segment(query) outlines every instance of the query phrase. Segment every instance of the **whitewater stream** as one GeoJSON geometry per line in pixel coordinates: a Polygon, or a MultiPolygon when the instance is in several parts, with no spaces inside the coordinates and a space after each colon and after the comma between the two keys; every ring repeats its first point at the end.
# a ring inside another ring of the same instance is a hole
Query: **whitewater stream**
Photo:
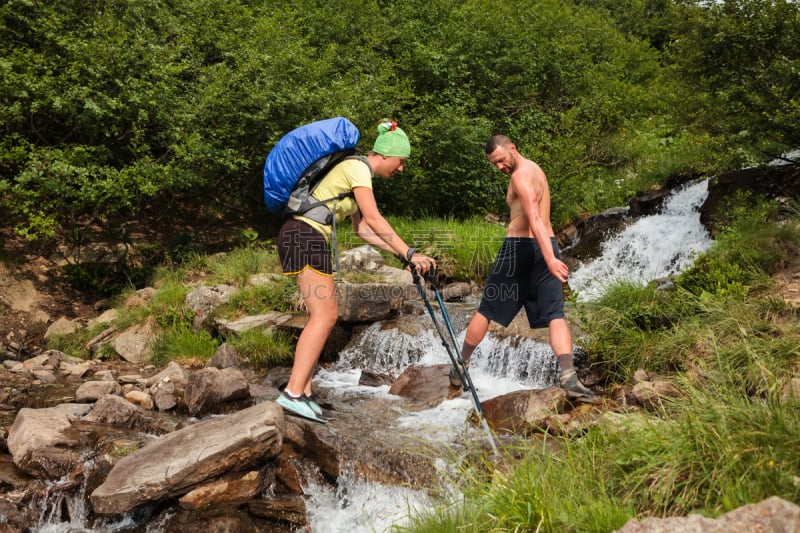
{"type": "Polygon", "coordinates": [[[638,219],[619,233],[605,240],[600,256],[576,269],[569,277],[570,288],[578,293],[578,301],[592,301],[600,297],[609,286],[616,282],[626,282],[644,284],[677,274],[692,264],[697,255],[707,250],[711,243],[711,237],[700,222],[699,209],[708,194],[708,179],[688,184],[677,189],[666,199],[659,212],[638,219]]]}
{"type": "MultiPolygon", "coordinates": [[[[708,249],[712,238],[699,222],[699,208],[707,194],[707,179],[680,187],[669,196],[658,213],[635,220],[620,233],[607,239],[599,256],[575,269],[568,283],[583,301],[597,299],[609,285],[619,280],[644,283],[676,274],[691,265],[696,255],[708,249]]],[[[320,371],[317,384],[340,395],[375,395],[391,400],[387,387],[376,388],[358,386],[361,369],[366,365],[372,368],[397,373],[413,364],[432,365],[449,363],[449,358],[435,330],[421,327],[431,319],[427,314],[416,318],[420,327],[413,335],[374,323],[342,352],[336,368],[320,371]]],[[[310,519],[314,533],[342,532],[368,533],[389,531],[392,525],[402,524],[411,510],[429,505],[426,494],[406,489],[365,483],[346,475],[340,481],[336,493],[321,487],[310,487],[310,519]]],[[[520,389],[538,389],[557,384],[557,363],[549,345],[524,338],[499,339],[489,334],[473,354],[470,373],[479,398],[485,400],[520,389]]],[[[470,396],[465,393],[461,397],[445,401],[431,409],[407,414],[398,421],[397,431],[415,431],[420,437],[439,442],[450,442],[462,432],[465,418],[472,407],[470,396]]],[[[477,304],[476,300],[446,306],[459,343],[463,340],[464,329],[477,304]]]]}

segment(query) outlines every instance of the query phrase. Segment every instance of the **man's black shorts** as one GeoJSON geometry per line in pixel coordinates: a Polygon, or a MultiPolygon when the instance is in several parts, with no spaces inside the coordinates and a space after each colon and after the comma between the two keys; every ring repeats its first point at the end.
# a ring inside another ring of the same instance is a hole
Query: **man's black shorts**
{"type": "MultiPolygon", "coordinates": [[[[534,238],[506,237],[492,267],[484,288],[478,311],[488,319],[506,327],[514,319],[521,307],[525,307],[529,323],[532,328],[545,327],[554,319],[564,318],[562,284],[548,269],[538,244],[534,238]]],[[[556,257],[560,258],[560,251],[554,237],[551,241],[556,257]]]]}

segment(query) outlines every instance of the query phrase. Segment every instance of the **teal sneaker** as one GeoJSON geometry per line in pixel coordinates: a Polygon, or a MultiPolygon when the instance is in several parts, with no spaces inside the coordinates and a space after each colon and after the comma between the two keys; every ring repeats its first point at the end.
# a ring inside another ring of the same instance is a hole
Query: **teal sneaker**
{"type": "Polygon", "coordinates": [[[297,398],[293,398],[284,391],[275,401],[291,414],[297,415],[310,420],[324,424],[328,422],[326,419],[320,415],[319,416],[311,406],[307,397],[303,395],[297,398]]]}
{"type": "Polygon", "coordinates": [[[316,394],[312,392],[310,395],[303,395],[308,404],[315,413],[315,414],[321,417],[324,415],[322,407],[317,403],[317,398],[316,394]]]}

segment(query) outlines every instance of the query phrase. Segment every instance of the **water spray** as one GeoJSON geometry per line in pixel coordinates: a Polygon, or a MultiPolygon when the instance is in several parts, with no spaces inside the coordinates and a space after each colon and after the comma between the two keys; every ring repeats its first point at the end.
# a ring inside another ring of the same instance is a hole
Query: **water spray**
{"type": "Polygon", "coordinates": [[[420,275],[413,263],[404,261],[410,268],[414,282],[429,313],[436,329],[449,356],[450,360],[458,375],[464,390],[469,390],[473,404],[481,425],[486,433],[494,455],[499,456],[494,435],[489,427],[476,391],[456,340],[454,332],[436,280],[435,270],[431,270],[428,277],[438,304],[442,317],[450,336],[445,336],[439,321],[429,300],[420,275]]]}

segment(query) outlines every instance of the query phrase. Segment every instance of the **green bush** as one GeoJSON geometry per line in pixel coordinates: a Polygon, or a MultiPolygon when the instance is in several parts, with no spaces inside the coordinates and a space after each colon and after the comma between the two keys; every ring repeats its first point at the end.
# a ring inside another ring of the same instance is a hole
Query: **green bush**
{"type": "Polygon", "coordinates": [[[290,335],[277,331],[265,331],[254,329],[245,332],[228,340],[238,353],[249,360],[256,368],[266,368],[283,365],[290,366],[294,355],[294,340],[290,335]]]}
{"type": "Polygon", "coordinates": [[[670,23],[672,37],[665,57],[671,61],[679,78],[695,87],[700,98],[686,98],[677,109],[690,113],[694,124],[724,136],[750,154],[762,149],[777,156],[785,148],[793,149],[800,144],[800,107],[798,103],[798,88],[800,84],[800,19],[797,15],[797,4],[790,0],[737,0],[711,3],[688,3],[676,12],[670,23]]]}
{"type": "MultiPolygon", "coordinates": [[[[361,150],[369,150],[380,118],[397,118],[411,138],[413,151],[404,176],[376,184],[376,192],[389,213],[413,215],[432,214],[468,217],[504,211],[505,178],[486,163],[482,149],[487,137],[496,131],[509,134],[525,155],[540,162],[554,184],[553,218],[559,226],[587,209],[617,205],[613,172],[631,169],[631,154],[619,155],[631,130],[651,131],[651,117],[668,111],[661,88],[666,86],[658,52],[621,32],[608,14],[591,7],[550,1],[504,3],[496,17],[486,17],[485,1],[473,0],[456,4],[442,0],[397,5],[368,1],[355,6],[346,3],[194,1],[177,4],[145,0],[99,6],[78,2],[36,3],[14,0],[0,7],[0,98],[6,103],[0,115],[0,206],[10,226],[30,238],[57,234],[76,239],[93,222],[113,228],[155,201],[194,201],[213,197],[202,206],[208,212],[236,209],[260,196],[260,172],[267,152],[287,131],[317,118],[348,115],[362,130],[361,150]],[[596,195],[585,188],[598,179],[596,195]]],[[[188,250],[164,251],[179,262],[188,250]]]]}
{"type": "Polygon", "coordinates": [[[189,327],[184,326],[164,329],[155,337],[151,345],[151,361],[154,365],[165,366],[169,361],[185,359],[196,359],[202,361],[207,361],[211,359],[220,343],[206,330],[196,331],[189,327]]]}
{"type": "Polygon", "coordinates": [[[800,252],[800,230],[795,222],[781,220],[776,204],[757,197],[747,192],[740,192],[725,199],[718,212],[730,214],[719,222],[723,229],[708,252],[696,260],[695,264],[680,275],[677,282],[680,286],[697,295],[705,293],[745,297],[753,287],[760,287],[767,283],[767,276],[778,271],[800,252]]]}

